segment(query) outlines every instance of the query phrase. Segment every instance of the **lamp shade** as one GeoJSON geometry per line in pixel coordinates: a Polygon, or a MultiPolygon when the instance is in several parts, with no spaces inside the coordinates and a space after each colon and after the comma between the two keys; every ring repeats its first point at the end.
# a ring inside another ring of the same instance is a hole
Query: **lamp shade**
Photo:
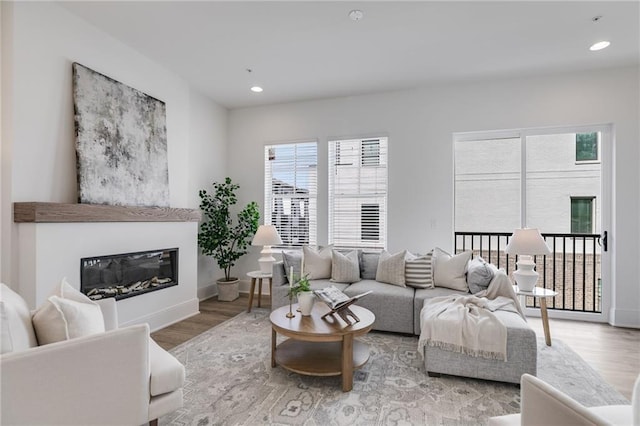
{"type": "Polygon", "coordinates": [[[514,232],[505,250],[507,254],[526,255],[549,255],[551,252],[541,235],[538,229],[534,228],[515,229],[514,232]]]}
{"type": "Polygon", "coordinates": [[[282,241],[275,226],[273,225],[260,225],[252,241],[252,245],[259,246],[266,246],[277,245],[282,244],[282,241]]]}

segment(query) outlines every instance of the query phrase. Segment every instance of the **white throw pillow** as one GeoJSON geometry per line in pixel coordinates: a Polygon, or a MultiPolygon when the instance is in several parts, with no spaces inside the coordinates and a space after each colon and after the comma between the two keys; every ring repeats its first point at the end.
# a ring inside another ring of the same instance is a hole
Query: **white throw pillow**
{"type": "Polygon", "coordinates": [[[432,260],[433,250],[428,253],[423,255],[408,255],[405,261],[405,285],[416,288],[434,288],[432,268],[432,260]]]}
{"type": "Polygon", "coordinates": [[[349,284],[360,281],[359,254],[357,250],[354,250],[344,254],[336,250],[332,250],[331,281],[339,283],[345,283],[349,284]]]}
{"type": "Polygon", "coordinates": [[[331,272],[332,260],[331,255],[332,247],[328,246],[320,250],[317,250],[308,246],[303,246],[303,265],[304,274],[308,275],[308,279],[331,279],[331,272]]]}
{"type": "Polygon", "coordinates": [[[433,254],[434,283],[436,287],[444,287],[460,291],[464,291],[468,292],[469,290],[466,280],[466,271],[467,265],[470,260],[472,255],[472,251],[466,251],[453,256],[439,248],[435,248],[433,254]]]}
{"type": "Polygon", "coordinates": [[[380,255],[376,276],[376,281],[404,287],[406,287],[405,282],[405,262],[406,250],[392,255],[386,251],[383,251],[380,255]]]}
{"type": "Polygon", "coordinates": [[[8,307],[6,307],[4,302],[0,299],[0,354],[8,353],[13,352],[13,343],[9,326],[9,311],[8,307]]]}
{"type": "Polygon", "coordinates": [[[37,309],[32,318],[33,324],[39,344],[42,345],[98,333],[105,331],[104,320],[100,307],[86,296],[69,285],[65,277],[56,288],[51,296],[37,309]]]}
{"type": "Polygon", "coordinates": [[[37,346],[37,341],[32,324],[31,313],[27,304],[21,296],[16,293],[10,288],[4,284],[0,282],[0,329],[1,333],[0,346],[0,353],[5,353],[21,351],[37,346]]]}

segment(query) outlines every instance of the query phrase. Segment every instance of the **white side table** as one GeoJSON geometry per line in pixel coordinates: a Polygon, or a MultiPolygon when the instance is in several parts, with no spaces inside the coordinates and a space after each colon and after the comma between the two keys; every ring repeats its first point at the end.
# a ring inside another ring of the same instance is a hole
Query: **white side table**
{"type": "Polygon", "coordinates": [[[269,293],[271,302],[272,284],[272,274],[268,273],[264,273],[258,270],[247,273],[247,276],[251,278],[251,285],[250,289],[249,298],[248,308],[247,312],[251,312],[252,307],[255,288],[256,281],[257,279],[259,284],[258,295],[258,307],[261,307],[261,303],[262,285],[263,279],[268,279],[269,281],[270,292],[269,293]]]}
{"type": "MultiPolygon", "coordinates": [[[[536,298],[540,300],[540,308],[545,338],[547,346],[551,346],[551,339],[549,326],[547,309],[546,302],[546,297],[554,297],[559,294],[555,291],[539,287],[534,287],[533,291],[529,292],[521,291],[518,289],[517,285],[514,285],[514,290],[518,296],[527,296],[536,298]]],[[[522,306],[525,307],[525,303],[521,303],[522,306]]]]}

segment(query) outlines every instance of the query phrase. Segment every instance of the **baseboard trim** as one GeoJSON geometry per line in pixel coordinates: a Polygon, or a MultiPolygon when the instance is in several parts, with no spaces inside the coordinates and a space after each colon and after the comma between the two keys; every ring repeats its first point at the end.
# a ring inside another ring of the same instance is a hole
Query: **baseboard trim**
{"type": "Polygon", "coordinates": [[[200,301],[202,301],[218,295],[217,285],[215,283],[211,283],[206,285],[198,287],[197,292],[197,296],[200,301]]]}
{"type": "Polygon", "coordinates": [[[609,322],[612,325],[617,327],[636,328],[640,328],[640,311],[636,310],[612,309],[614,308],[610,309],[609,322]]]}
{"type": "MultiPolygon", "coordinates": [[[[214,297],[218,295],[217,286],[214,282],[210,284],[198,287],[197,294],[199,300],[202,301],[214,297]]],[[[250,280],[240,280],[239,287],[239,293],[244,294],[249,294],[250,288],[250,280]]],[[[263,285],[263,295],[269,295],[269,285],[267,280],[263,285]]]]}
{"type": "Polygon", "coordinates": [[[196,297],[189,300],[167,308],[126,322],[119,325],[121,327],[145,323],[149,324],[149,329],[153,332],[198,314],[199,312],[199,301],[196,297]]]}

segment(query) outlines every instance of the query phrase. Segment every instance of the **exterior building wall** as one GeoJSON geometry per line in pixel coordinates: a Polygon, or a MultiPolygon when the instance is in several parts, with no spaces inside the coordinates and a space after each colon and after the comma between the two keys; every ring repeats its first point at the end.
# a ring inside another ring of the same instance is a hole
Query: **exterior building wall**
{"type": "Polygon", "coordinates": [[[575,133],[526,137],[526,223],[521,225],[521,154],[520,138],[456,142],[455,154],[455,231],[496,232],[510,232],[514,229],[523,226],[539,228],[543,233],[571,233],[571,197],[594,197],[593,233],[600,233],[601,183],[600,162],[575,162],[575,133]]]}

